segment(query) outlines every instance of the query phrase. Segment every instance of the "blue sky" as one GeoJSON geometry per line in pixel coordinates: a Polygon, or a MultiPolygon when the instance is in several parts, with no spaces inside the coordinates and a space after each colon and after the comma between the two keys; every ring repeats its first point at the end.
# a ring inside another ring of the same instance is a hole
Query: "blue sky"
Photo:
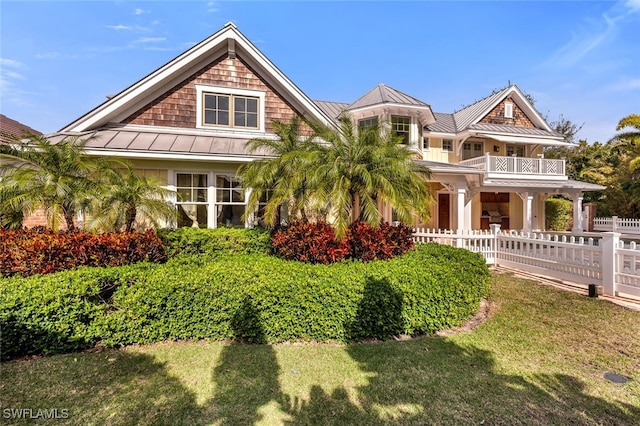
{"type": "Polygon", "coordinates": [[[514,82],[535,98],[538,110],[552,121],[562,115],[577,124],[585,124],[578,138],[604,142],[614,135],[618,119],[640,110],[640,0],[606,1],[467,1],[359,2],[215,1],[83,1],[0,1],[0,112],[46,133],[56,131],[104,101],[106,95],[117,93],[232,21],[280,69],[312,99],[351,102],[382,82],[430,104],[434,111],[450,113],[514,82]]]}

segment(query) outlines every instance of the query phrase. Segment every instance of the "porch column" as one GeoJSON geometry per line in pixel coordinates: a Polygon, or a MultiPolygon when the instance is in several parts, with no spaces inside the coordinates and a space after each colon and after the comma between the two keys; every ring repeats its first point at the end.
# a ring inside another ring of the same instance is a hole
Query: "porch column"
{"type": "Polygon", "coordinates": [[[582,209],[583,195],[582,193],[578,193],[573,195],[573,222],[572,233],[583,233],[584,230],[583,225],[582,209]]]}
{"type": "Polygon", "coordinates": [[[522,232],[530,232],[532,228],[532,212],[533,200],[534,196],[528,192],[522,193],[523,205],[523,227],[522,232]]]}
{"type": "Polygon", "coordinates": [[[470,202],[468,207],[465,202],[466,190],[467,189],[458,187],[457,190],[456,216],[457,219],[456,224],[456,229],[466,230],[470,229],[470,219],[471,215],[470,208],[470,202]]]}

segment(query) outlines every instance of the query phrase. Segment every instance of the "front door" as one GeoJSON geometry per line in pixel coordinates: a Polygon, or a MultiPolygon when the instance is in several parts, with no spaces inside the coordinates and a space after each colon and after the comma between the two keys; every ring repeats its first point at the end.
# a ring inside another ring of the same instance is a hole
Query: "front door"
{"type": "Polygon", "coordinates": [[[439,229],[450,229],[450,194],[446,193],[438,194],[438,223],[439,229]]]}

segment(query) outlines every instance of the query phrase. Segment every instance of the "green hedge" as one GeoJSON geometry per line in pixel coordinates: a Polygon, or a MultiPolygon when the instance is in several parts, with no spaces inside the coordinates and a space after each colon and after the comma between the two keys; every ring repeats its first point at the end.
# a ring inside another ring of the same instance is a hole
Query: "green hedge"
{"type": "Polygon", "coordinates": [[[108,346],[186,339],[233,339],[254,342],[279,342],[291,340],[343,342],[371,337],[384,338],[399,334],[420,335],[460,324],[477,310],[480,299],[486,295],[489,279],[488,268],[480,255],[452,247],[426,244],[396,259],[366,263],[346,262],[329,265],[313,265],[284,260],[262,254],[223,255],[210,262],[202,256],[176,258],[163,265],[140,264],[108,269],[85,268],[44,277],[14,278],[0,281],[0,322],[2,359],[36,353],[54,353],[91,347],[99,341],[108,346]]]}
{"type": "Polygon", "coordinates": [[[558,198],[550,198],[545,201],[545,215],[546,229],[552,231],[566,231],[572,228],[573,221],[572,213],[573,209],[572,202],[569,200],[558,198]]]}
{"type": "Polygon", "coordinates": [[[184,227],[176,229],[161,229],[156,232],[165,246],[170,256],[174,256],[178,254],[185,256],[202,254],[209,255],[217,255],[223,253],[240,253],[244,254],[257,253],[263,253],[267,254],[271,252],[270,231],[260,228],[249,229],[229,228],[205,229],[184,227]]]}

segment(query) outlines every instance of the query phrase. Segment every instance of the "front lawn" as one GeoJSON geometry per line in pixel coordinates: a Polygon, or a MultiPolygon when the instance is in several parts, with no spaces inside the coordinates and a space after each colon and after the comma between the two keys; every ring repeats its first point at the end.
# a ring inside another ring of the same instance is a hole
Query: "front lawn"
{"type": "Polygon", "coordinates": [[[68,417],[55,424],[171,425],[228,424],[493,424],[592,424],[635,425],[640,423],[640,314],[614,305],[503,275],[494,276],[490,296],[494,314],[474,331],[445,337],[425,337],[411,340],[347,345],[309,344],[253,345],[197,342],[163,343],[0,363],[0,414],[7,423],[21,423],[5,418],[9,408],[46,409],[68,409],[68,417]],[[603,378],[606,371],[629,377],[630,381],[619,385],[603,378]]]}

